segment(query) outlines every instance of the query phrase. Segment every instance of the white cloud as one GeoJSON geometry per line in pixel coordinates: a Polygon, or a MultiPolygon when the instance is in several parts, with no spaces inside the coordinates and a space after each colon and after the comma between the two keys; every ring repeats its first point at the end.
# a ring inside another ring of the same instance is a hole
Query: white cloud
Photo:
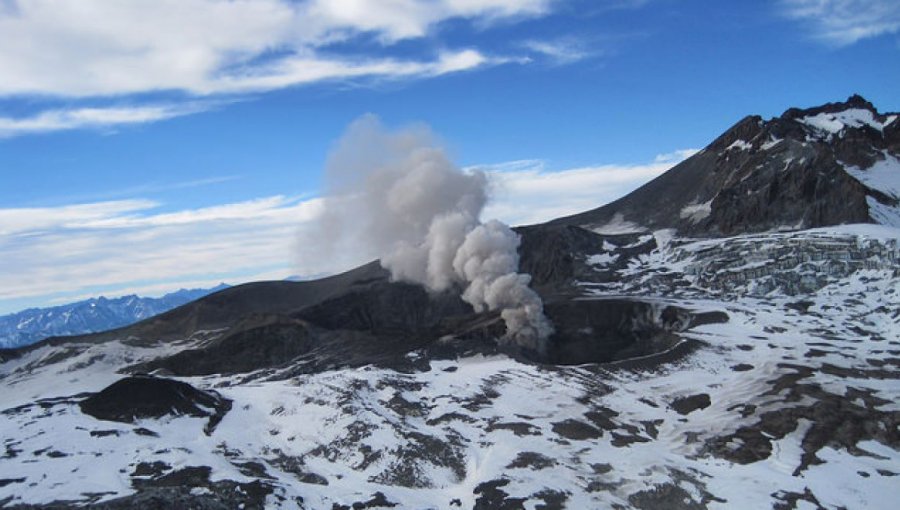
{"type": "MultiPolygon", "coordinates": [[[[0,257],[4,266],[0,274],[0,309],[27,298],[44,302],[100,294],[114,295],[140,291],[161,293],[183,287],[198,286],[225,281],[232,283],[262,278],[278,278],[291,274],[317,274],[338,272],[368,261],[364,252],[325,253],[318,244],[308,242],[316,236],[310,231],[323,207],[322,199],[273,196],[246,201],[172,212],[160,212],[162,204],[150,200],[134,199],[38,208],[0,208],[0,257]]],[[[541,161],[529,160],[479,167],[488,172],[493,184],[493,198],[483,216],[517,224],[534,223],[593,208],[618,197],[657,176],[677,162],[678,157],[667,156],[647,165],[605,165],[548,172],[541,161]]],[[[693,151],[677,151],[684,158],[693,151]]]]}
{"type": "Polygon", "coordinates": [[[682,149],[671,152],[657,155],[654,159],[654,163],[661,163],[676,164],[690,157],[699,152],[699,149],[682,149]]]}
{"type": "Polygon", "coordinates": [[[0,138],[22,135],[86,128],[109,128],[120,125],[140,124],[158,121],[208,110],[214,107],[215,102],[187,102],[189,103],[135,106],[60,109],[44,111],[31,116],[18,118],[0,116],[0,138]]]}
{"type": "Polygon", "coordinates": [[[322,203],[317,199],[303,200],[277,196],[243,202],[175,212],[156,212],[160,204],[145,200],[116,201],[45,208],[0,209],[0,257],[4,262],[4,271],[0,272],[0,301],[33,296],[49,296],[61,293],[75,294],[98,288],[148,288],[163,282],[173,282],[170,288],[180,287],[182,282],[219,280],[237,274],[249,275],[270,272],[279,267],[287,274],[298,253],[306,254],[314,269],[301,274],[342,269],[340,256],[330,260],[315,260],[315,247],[297,247],[297,230],[318,214],[322,203]]]}
{"type": "Polygon", "coordinates": [[[415,77],[432,77],[476,68],[482,65],[504,63],[505,59],[487,57],[476,50],[467,49],[462,51],[440,53],[433,61],[420,61],[389,59],[331,59],[314,56],[292,56],[279,59],[271,63],[248,68],[218,77],[214,80],[194,85],[193,92],[206,94],[223,93],[239,93],[263,91],[323,81],[367,77],[378,77],[392,79],[415,77]]]}
{"type": "Polygon", "coordinates": [[[864,39],[900,32],[900,3],[895,0],[782,0],[782,7],[786,16],[806,22],[810,25],[816,37],[830,44],[838,46],[846,46],[864,39]]]}
{"type": "Polygon", "coordinates": [[[564,38],[551,40],[529,40],[522,43],[523,47],[548,59],[553,63],[561,65],[569,64],[595,56],[601,52],[595,48],[589,48],[587,42],[576,38],[568,37],[564,38]]]}
{"type": "Polygon", "coordinates": [[[515,20],[547,14],[553,0],[132,0],[123,3],[100,0],[0,0],[0,98],[38,98],[62,98],[93,101],[93,105],[40,111],[19,117],[0,116],[0,138],[81,128],[103,128],[160,121],[212,109],[221,101],[187,101],[183,104],[97,105],[98,100],[121,103],[122,96],[162,92],[174,92],[201,97],[256,93],[326,81],[422,79],[524,59],[491,56],[474,47],[446,47],[433,36],[442,22],[460,18],[483,27],[499,20],[515,20]],[[412,38],[425,40],[418,57],[390,56],[391,45],[412,38]],[[348,43],[358,50],[335,50],[335,43],[348,43]]]}
{"type": "Polygon", "coordinates": [[[698,151],[693,149],[687,149],[657,156],[653,163],[640,165],[605,165],[554,171],[546,171],[544,163],[538,160],[528,160],[501,164],[482,168],[488,172],[493,186],[492,199],[483,214],[484,218],[496,218],[513,225],[521,225],[545,222],[555,218],[593,209],[619,198],[656,177],[698,151]]]}
{"type": "Polygon", "coordinates": [[[48,229],[54,229],[77,228],[79,224],[88,221],[95,221],[153,208],[159,205],[155,201],[136,199],[134,200],[108,201],[104,202],[41,208],[16,208],[0,209],[0,236],[7,236],[28,234],[34,235],[48,229]]]}
{"type": "Polygon", "coordinates": [[[380,1],[362,0],[316,0],[308,3],[308,9],[305,14],[311,19],[316,20],[320,26],[331,27],[341,27],[377,33],[386,41],[393,41],[424,36],[432,26],[450,18],[482,18],[488,21],[504,18],[537,15],[545,13],[551,1],[545,0],[442,0],[427,2],[416,0],[384,0],[380,1]]]}
{"type": "Polygon", "coordinates": [[[443,21],[456,18],[483,21],[541,15],[547,11],[550,0],[313,0],[298,2],[286,0],[132,0],[127,2],[46,0],[6,1],[0,5],[0,76],[0,96],[32,94],[74,97],[96,97],[164,90],[182,91],[198,95],[272,89],[324,80],[366,76],[383,77],[430,76],[467,69],[493,62],[474,49],[448,50],[430,60],[391,59],[378,55],[381,49],[397,41],[424,37],[443,21]],[[372,35],[379,44],[369,45],[364,55],[324,56],[323,46],[352,39],[361,35],[372,35]]]}

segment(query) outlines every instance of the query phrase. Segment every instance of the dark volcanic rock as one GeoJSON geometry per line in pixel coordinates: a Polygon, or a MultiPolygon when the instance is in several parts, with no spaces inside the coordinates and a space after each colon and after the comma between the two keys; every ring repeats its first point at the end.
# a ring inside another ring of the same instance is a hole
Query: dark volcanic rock
{"type": "Polygon", "coordinates": [[[659,485],[650,490],[641,491],[633,495],[629,496],[629,502],[634,508],[642,510],[704,510],[708,507],[703,503],[694,501],[689,492],[677,485],[667,483],[659,485]]]}
{"type": "Polygon", "coordinates": [[[570,225],[550,226],[540,226],[522,227],[516,230],[521,235],[520,256],[520,271],[532,276],[532,286],[536,288],[549,288],[555,290],[562,284],[568,283],[582,273],[590,270],[579,262],[579,254],[595,253],[601,250],[604,237],[579,227],[570,225]]]}
{"type": "Polygon", "coordinates": [[[525,508],[524,503],[527,498],[519,498],[509,497],[509,494],[500,488],[509,484],[510,481],[506,479],[498,479],[481,483],[473,490],[474,494],[479,496],[476,500],[474,507],[475,510],[521,510],[525,508]]]}
{"type": "MultiPolygon", "coordinates": [[[[131,372],[143,373],[161,369],[178,376],[192,376],[216,373],[244,373],[262,369],[290,366],[280,377],[344,367],[372,364],[404,371],[429,369],[428,359],[449,359],[472,354],[495,354],[498,350],[496,339],[504,334],[505,328],[497,313],[477,314],[454,293],[432,294],[417,286],[399,283],[376,282],[299,311],[292,318],[280,315],[253,315],[246,318],[221,336],[196,349],[188,349],[170,356],[130,367],[131,372]],[[420,351],[424,356],[408,356],[412,351],[420,351]]],[[[546,352],[520,352],[508,345],[511,354],[544,363],[569,364],[602,363],[666,351],[679,341],[678,332],[699,324],[728,321],[725,314],[695,314],[677,307],[629,299],[580,300],[556,294],[544,309],[557,329],[548,341],[546,352]]],[[[556,290],[566,289],[564,282],[555,282],[556,290]]]]}
{"type": "Polygon", "coordinates": [[[351,505],[342,505],[335,503],[332,507],[333,510],[360,510],[380,508],[391,508],[396,507],[399,505],[390,501],[389,501],[385,495],[381,492],[377,492],[371,496],[372,498],[364,502],[356,502],[351,505]]]}
{"type": "Polygon", "coordinates": [[[572,419],[568,419],[560,422],[554,423],[552,429],[557,434],[568,439],[575,440],[585,440],[594,439],[602,437],[603,431],[581,421],[572,419]]]}
{"type": "Polygon", "coordinates": [[[342,367],[374,364],[402,370],[427,369],[427,362],[419,366],[406,356],[412,351],[425,348],[433,350],[433,354],[454,357],[465,351],[482,351],[484,343],[496,346],[495,339],[504,332],[493,327],[495,320],[478,325],[482,318],[460,299],[458,292],[430,293],[420,286],[393,282],[379,276],[354,282],[325,299],[301,308],[288,315],[255,313],[245,316],[225,332],[198,348],[184,350],[171,356],[132,366],[129,371],[140,373],[162,369],[174,375],[185,376],[243,373],[292,365],[292,369],[285,376],[342,367]],[[451,343],[434,344],[436,340],[453,333],[464,337],[451,343]],[[473,334],[484,328],[490,329],[492,334],[473,334]]]}
{"type": "MultiPolygon", "coordinates": [[[[693,315],[686,310],[675,306],[625,299],[583,299],[548,303],[545,310],[557,331],[549,338],[546,355],[535,354],[536,359],[543,362],[569,365],[573,364],[602,363],[658,353],[669,349],[680,340],[675,333],[690,327],[693,315]]],[[[713,317],[708,320],[722,321],[722,317],[713,317]]]]}
{"type": "Polygon", "coordinates": [[[341,295],[300,311],[295,315],[322,328],[333,330],[343,329],[367,332],[380,337],[408,337],[433,334],[444,319],[454,316],[472,314],[472,307],[461,300],[457,292],[429,293],[420,285],[382,281],[341,295]]]}
{"type": "Polygon", "coordinates": [[[209,434],[231,408],[231,401],[223,398],[216,393],[199,390],[188,384],[178,381],[148,376],[132,376],[120,380],[101,391],[83,400],[79,405],[83,412],[98,419],[128,423],[144,418],[159,418],[171,415],[185,415],[197,417],[210,417],[205,431],[209,434]]]}
{"type": "Polygon", "coordinates": [[[132,371],[141,372],[150,372],[161,368],[176,376],[196,376],[200,375],[244,373],[263,368],[278,367],[309,351],[314,344],[314,338],[305,322],[278,315],[253,314],[243,319],[224,335],[198,349],[190,349],[179,352],[169,357],[155,360],[132,367],[132,371]]]}
{"type": "Polygon", "coordinates": [[[689,414],[694,411],[704,409],[710,406],[711,402],[709,394],[702,393],[676,399],[671,404],[672,409],[673,409],[680,414],[685,415],[689,414]]]}
{"type": "Polygon", "coordinates": [[[900,155],[900,126],[894,121],[880,130],[867,125],[847,126],[838,133],[823,132],[802,121],[808,117],[853,109],[868,110],[876,121],[884,123],[890,114],[881,114],[868,102],[857,95],[842,103],[831,103],[817,108],[788,110],[780,117],[765,121],[758,116],[745,117],[704,149],[625,197],[591,211],[555,220],[550,224],[601,227],[616,220],[632,222],[647,231],[673,227],[684,234],[718,236],[787,228],[810,228],[837,224],[874,222],[866,198],[871,198],[883,204],[897,205],[897,198],[869,188],[845,171],[844,166],[849,165],[865,170],[884,158],[884,153],[900,155]]]}
{"type": "Polygon", "coordinates": [[[508,469],[527,469],[539,470],[549,468],[554,466],[558,463],[555,460],[536,452],[520,452],[514,461],[507,465],[508,469]]]}

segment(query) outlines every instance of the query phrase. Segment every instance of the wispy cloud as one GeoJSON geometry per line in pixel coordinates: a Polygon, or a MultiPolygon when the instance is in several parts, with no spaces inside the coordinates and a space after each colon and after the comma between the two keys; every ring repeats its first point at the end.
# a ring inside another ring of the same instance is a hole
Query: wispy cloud
{"type": "Polygon", "coordinates": [[[160,121],[207,110],[215,105],[209,98],[262,92],[329,81],[390,80],[423,79],[525,59],[496,57],[470,45],[451,47],[434,37],[446,20],[460,20],[488,29],[496,21],[514,22],[548,14],[554,0],[373,0],[364,2],[339,0],[265,0],[243,1],[197,0],[137,0],[126,2],[87,0],[66,3],[55,0],[1,0],[0,5],[0,98],[27,98],[40,106],[40,100],[65,98],[76,106],[63,109],[50,109],[18,117],[0,115],[0,137],[89,128],[109,128],[160,121]],[[160,91],[207,100],[173,104],[96,105],[160,91]],[[421,39],[422,43],[413,56],[404,50],[402,58],[391,51],[396,42],[421,39]],[[91,100],[91,108],[77,104],[91,100]]]}
{"type": "Polygon", "coordinates": [[[0,30],[5,41],[17,41],[21,44],[0,44],[0,96],[32,94],[72,97],[95,97],[168,90],[204,95],[278,88],[324,80],[369,76],[395,77],[432,76],[476,67],[492,61],[475,49],[451,49],[426,60],[385,58],[381,50],[399,41],[422,38],[448,19],[477,21],[541,16],[549,10],[550,0],[375,0],[366,2],[323,0],[264,0],[224,2],[216,0],[139,0],[127,2],[30,0],[26,2],[13,2],[0,11],[0,30]],[[338,56],[322,48],[367,35],[379,43],[357,53],[338,56]]]}
{"type": "Polygon", "coordinates": [[[562,65],[571,64],[589,58],[598,56],[603,52],[595,47],[591,47],[588,41],[579,38],[569,37],[546,40],[529,40],[522,43],[522,47],[544,58],[557,65],[562,65]]]}
{"type": "Polygon", "coordinates": [[[287,271],[298,254],[310,254],[306,259],[332,271],[340,269],[341,261],[315,260],[315,247],[297,247],[295,241],[298,230],[319,212],[321,205],[318,199],[304,200],[279,196],[175,212],[157,212],[160,204],[147,200],[129,200],[70,205],[61,207],[0,209],[0,257],[4,262],[4,271],[0,273],[0,301],[31,296],[51,295],[62,292],[77,293],[81,290],[123,287],[148,287],[163,281],[173,282],[207,280],[211,275],[258,274],[281,266],[287,271]]]}
{"type": "Polygon", "coordinates": [[[781,7],[786,16],[808,24],[814,36],[824,42],[837,46],[845,46],[853,44],[861,40],[889,34],[900,33],[900,3],[895,0],[781,0],[781,7]]]}
{"type": "Polygon", "coordinates": [[[26,117],[13,118],[0,116],[0,138],[31,134],[87,128],[107,129],[122,125],[144,124],[209,110],[215,107],[218,102],[188,102],[179,104],[166,104],[135,106],[91,107],[48,110],[26,117]]]}
{"type": "MultiPolygon", "coordinates": [[[[223,280],[233,283],[267,277],[276,278],[289,274],[322,274],[345,270],[366,261],[373,254],[361,252],[324,253],[319,245],[307,241],[315,239],[314,220],[322,213],[323,203],[319,198],[273,196],[238,202],[165,213],[158,201],[139,199],[108,201],[52,207],[14,208],[0,209],[0,260],[4,260],[0,277],[0,310],[12,311],[13,303],[46,304],[59,296],[112,295],[144,290],[158,293],[223,280]]],[[[534,223],[589,209],[615,199],[662,173],[692,151],[679,151],[643,165],[604,165],[550,172],[540,160],[517,161],[479,167],[488,172],[493,184],[493,198],[483,216],[517,224],[534,223]]]]}
{"type": "Polygon", "coordinates": [[[671,164],[676,164],[690,157],[699,152],[699,149],[695,149],[682,149],[667,153],[659,154],[654,158],[654,163],[671,164]]]}
{"type": "Polygon", "coordinates": [[[38,235],[43,231],[50,229],[64,229],[77,228],[85,222],[102,220],[153,208],[160,205],[153,201],[142,199],[111,201],[95,203],[68,205],[59,207],[27,208],[12,208],[0,209],[0,236],[27,235],[38,235]]]}
{"type": "Polygon", "coordinates": [[[291,56],[279,59],[267,64],[238,70],[201,83],[195,83],[191,93],[206,94],[261,92],[317,82],[357,78],[397,79],[434,77],[473,69],[487,65],[506,63],[509,59],[497,57],[488,57],[473,48],[456,51],[439,53],[433,60],[403,60],[387,58],[326,58],[315,56],[291,56]]]}
{"type": "Polygon", "coordinates": [[[598,207],[621,197],[664,172],[676,164],[697,152],[694,148],[657,156],[652,163],[632,165],[603,165],[554,171],[548,170],[544,162],[537,160],[528,160],[481,167],[488,172],[492,185],[492,199],[485,210],[484,217],[495,217],[513,225],[535,224],[598,207]]]}

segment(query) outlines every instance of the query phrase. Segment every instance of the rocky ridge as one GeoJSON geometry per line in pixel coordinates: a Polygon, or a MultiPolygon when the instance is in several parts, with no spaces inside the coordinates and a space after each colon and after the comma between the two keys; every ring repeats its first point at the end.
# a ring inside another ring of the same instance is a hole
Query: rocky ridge
{"type": "Polygon", "coordinates": [[[52,336],[75,335],[103,331],[128,325],[167,311],[228,287],[224,283],[211,289],[182,289],[157,298],[140,297],[135,294],[112,299],[103,297],[89,299],[69,304],[42,309],[33,308],[0,317],[0,348],[14,348],[24,346],[52,336]]]}
{"type": "Polygon", "coordinates": [[[673,228],[684,236],[727,236],[749,232],[805,229],[831,225],[863,223],[893,223],[899,220],[890,213],[900,202],[900,189],[896,176],[900,163],[900,124],[897,113],[879,113],[873,105],[858,95],[845,101],[808,109],[791,108],[779,117],[766,121],[758,116],[745,117],[705,148],[661,176],[623,198],[597,209],[550,222],[562,225],[575,225],[606,233],[639,232],[673,228]],[[645,204],[655,204],[651,211],[645,204]]]}

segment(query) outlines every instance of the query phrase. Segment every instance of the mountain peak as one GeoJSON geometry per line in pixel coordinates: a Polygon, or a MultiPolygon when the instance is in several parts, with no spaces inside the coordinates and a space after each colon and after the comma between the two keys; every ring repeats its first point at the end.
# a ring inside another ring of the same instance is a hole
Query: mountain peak
{"type": "Polygon", "coordinates": [[[874,112],[876,112],[874,105],[858,94],[854,94],[849,97],[845,104],[855,107],[863,107],[871,110],[874,112]]]}
{"type": "Polygon", "coordinates": [[[900,225],[900,188],[897,184],[900,165],[900,114],[881,113],[862,96],[855,94],[846,100],[805,109],[791,107],[781,116],[766,120],[754,115],[743,118],[701,151],[627,196],[595,210],[556,220],[556,224],[573,224],[603,233],[612,232],[612,227],[621,224],[633,225],[633,230],[646,232],[667,228],[694,235],[716,236],[765,231],[792,230],[851,223],[876,223],[900,225]]]}
{"type": "Polygon", "coordinates": [[[823,114],[834,114],[851,110],[865,110],[870,112],[875,117],[881,116],[874,105],[859,94],[852,94],[846,101],[840,102],[831,102],[819,106],[803,109],[794,107],[790,108],[783,113],[780,118],[784,120],[794,120],[811,117],[823,114]]]}

